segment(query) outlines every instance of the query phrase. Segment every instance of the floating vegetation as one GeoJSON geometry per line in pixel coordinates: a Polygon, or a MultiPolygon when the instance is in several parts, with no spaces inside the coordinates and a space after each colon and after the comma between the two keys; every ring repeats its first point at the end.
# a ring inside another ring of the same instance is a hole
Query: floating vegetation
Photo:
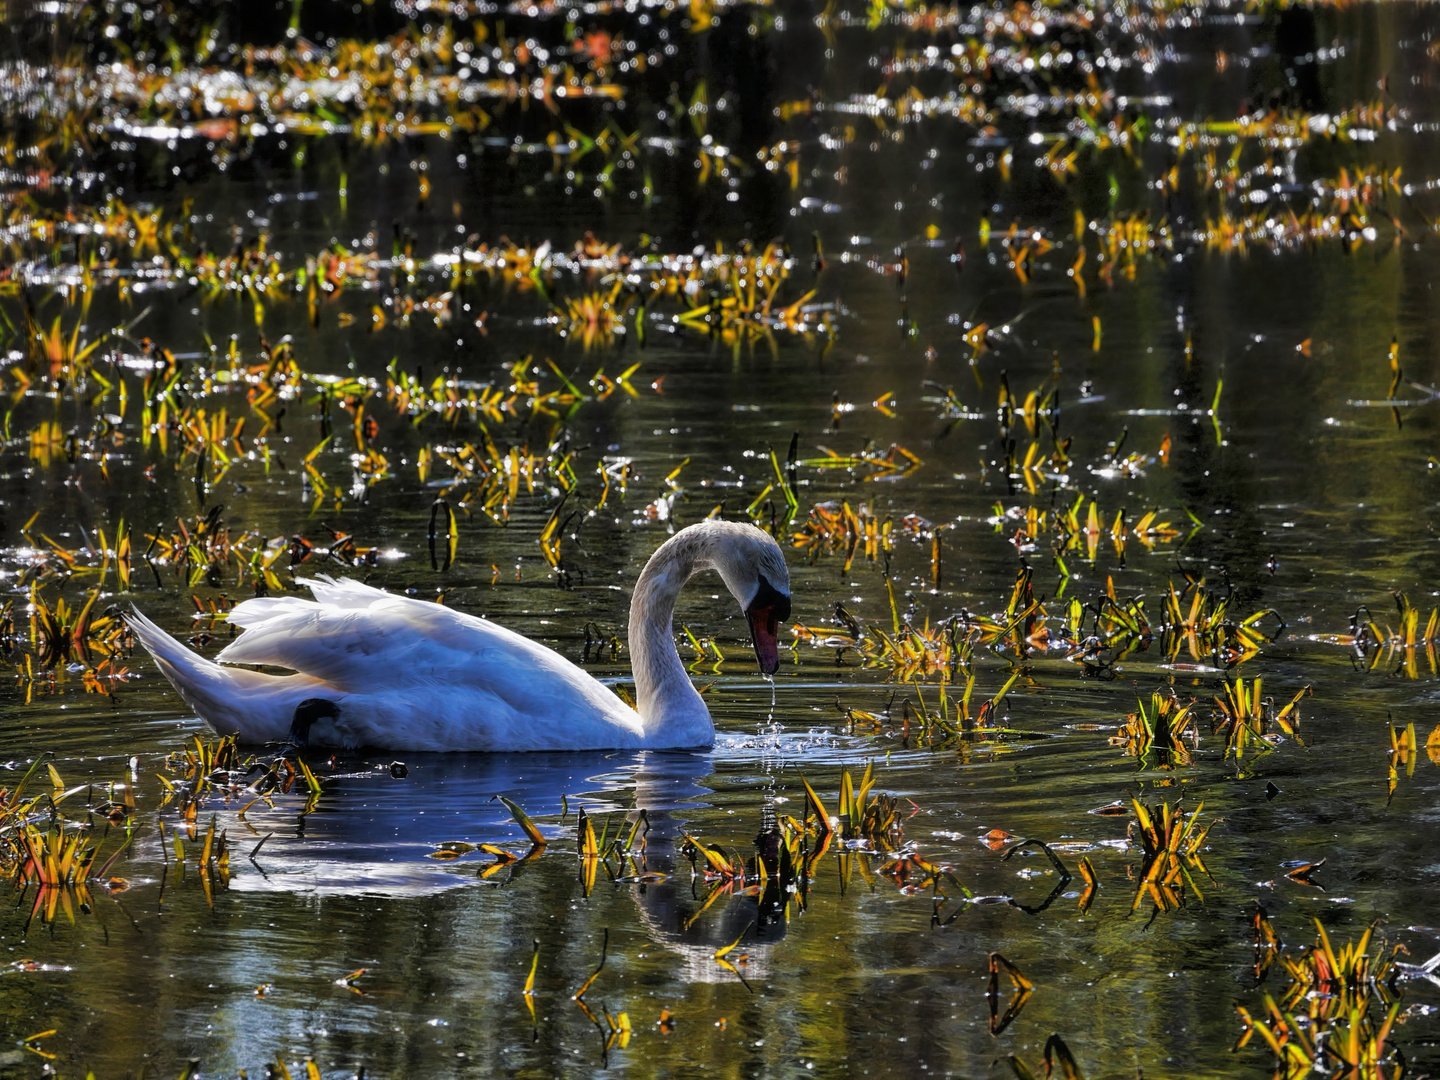
{"type": "Polygon", "coordinates": [[[1143,852],[1142,862],[1135,876],[1138,883],[1130,912],[1138,911],[1147,895],[1154,904],[1154,914],[1171,911],[1183,905],[1186,885],[1201,901],[1205,897],[1194,881],[1193,870],[1209,875],[1200,853],[1212,828],[1221,819],[1214,819],[1199,828],[1203,802],[1192,812],[1184,813],[1179,803],[1164,802],[1148,808],[1135,799],[1132,803],[1135,812],[1134,831],[1141,843],[1143,852]]]}
{"type": "Polygon", "coordinates": [[[1343,635],[1316,635],[1310,640],[1346,646],[1365,658],[1372,669],[1384,664],[1410,679],[1418,679],[1422,673],[1418,662],[1423,656],[1433,677],[1440,669],[1437,652],[1440,648],[1440,609],[1433,609],[1422,624],[1423,612],[1413,605],[1405,594],[1398,591],[1392,594],[1397,608],[1398,625],[1382,624],[1363,606],[1351,618],[1351,633],[1343,635]]]}
{"type": "Polygon", "coordinates": [[[236,815],[241,821],[257,803],[273,810],[275,796],[303,790],[308,794],[304,813],[312,812],[321,792],[320,782],[303,758],[278,757],[267,763],[253,756],[241,756],[236,735],[231,735],[209,742],[194,737],[194,747],[168,756],[164,764],[167,774],[156,774],[165,789],[160,804],[162,808],[174,804],[183,826],[191,832],[193,838],[200,811],[213,798],[228,806],[244,800],[236,815]]]}
{"type": "MultiPolygon", "coordinates": [[[[1392,797],[1398,785],[1401,771],[1408,777],[1413,777],[1415,767],[1419,754],[1419,747],[1415,727],[1412,723],[1403,728],[1389,726],[1389,764],[1387,782],[1387,794],[1392,797]]],[[[1433,761],[1440,746],[1440,736],[1433,730],[1425,746],[1433,761]]]]}
{"type": "Polygon", "coordinates": [[[67,815],[77,802],[75,795],[94,791],[87,784],[68,788],[57,769],[42,754],[13,787],[0,792],[0,871],[23,893],[35,887],[26,925],[38,917],[46,925],[61,914],[73,924],[76,914],[91,910],[93,885],[102,891],[119,892],[128,887],[124,879],[110,877],[110,870],[130,845],[132,820],[136,805],[132,777],[108,788],[113,799],[101,799],[84,809],[90,814],[99,813],[121,830],[122,837],[97,867],[104,837],[96,838],[91,821],[67,815]],[[48,774],[50,788],[27,796],[31,783],[48,774]]]}
{"type": "Polygon", "coordinates": [[[1282,953],[1279,959],[1291,981],[1279,1003],[1267,992],[1262,1016],[1255,1016],[1243,1006],[1235,1006],[1245,1026],[1236,1048],[1243,1048],[1258,1032],[1285,1076],[1332,1068],[1375,1080],[1400,1077],[1405,1071],[1404,1060],[1388,1042],[1401,1010],[1394,986],[1400,972],[1395,962],[1398,946],[1387,955],[1382,944],[1372,956],[1369,951],[1375,925],[1368,927],[1359,939],[1335,950],[1323,925],[1316,919],[1317,942],[1296,959],[1282,953]]]}
{"type": "MultiPolygon", "coordinates": [[[[7,87],[10,108],[29,112],[37,126],[74,125],[65,136],[83,143],[96,139],[198,140],[212,144],[262,138],[270,134],[314,137],[352,137],[363,144],[378,145],[406,135],[448,135],[487,128],[491,119],[482,105],[533,99],[554,112],[569,99],[621,98],[624,89],[595,76],[608,68],[609,52],[572,51],[584,74],[565,62],[549,72],[541,85],[502,74],[501,67],[515,73],[515,58],[528,65],[531,50],[520,40],[495,43],[458,39],[448,30],[437,36],[410,31],[379,42],[341,41],[326,50],[304,41],[296,47],[245,48],[239,71],[159,73],[117,61],[97,70],[74,64],[44,82],[25,66],[11,72],[7,87]],[[43,86],[65,88],[60,97],[43,95],[43,86]]],[[[543,51],[533,53],[538,65],[550,59],[543,51]]]]}
{"type": "Polygon", "coordinates": [[[1309,685],[1299,690],[1286,705],[1277,710],[1273,702],[1262,698],[1262,679],[1256,676],[1248,686],[1243,678],[1225,682],[1225,694],[1214,698],[1215,707],[1213,732],[1225,738],[1227,753],[1241,758],[1253,746],[1262,745],[1267,749],[1279,743],[1281,738],[1269,731],[1272,726],[1303,745],[1298,734],[1299,718],[1297,710],[1300,700],[1311,693],[1309,685]]]}
{"type": "Polygon", "coordinates": [[[1099,993],[1130,1036],[1123,1047],[1076,1013],[1088,1073],[1222,1074],[1234,1023],[1213,957],[1254,980],[1239,1039],[1259,1073],[1395,1080],[1424,1068],[1437,1016],[1425,1000],[1400,1008],[1402,980],[1435,980],[1437,959],[1403,965],[1397,944],[1283,945],[1285,905],[1395,921],[1407,945],[1434,935],[1422,851],[1440,735],[1414,708],[1440,670],[1440,614],[1426,606],[1433,413],[1423,295],[1436,230],[1434,14],[1407,5],[1271,1],[957,5],[841,0],[803,12],[760,0],[292,3],[268,10],[199,3],[57,0],[0,15],[0,519],[0,647],[13,675],[0,791],[0,872],[14,885],[13,961],[2,968],[18,1044],[57,1074],[134,1074],[133,1040],[105,1038],[115,1009],[170,973],[184,1002],[144,1049],[160,1072],[236,1072],[247,1057],[280,1076],[444,1072],[477,1052],[463,1003],[490,992],[506,1071],[552,1074],[613,1065],[652,1074],[754,1058],[822,1076],[871,1060],[910,1074],[991,1059],[1020,1078],[1082,1075],[1065,1040],[1035,1025],[1035,996],[1099,993]],[[496,620],[582,662],[623,698],[625,584],[662,536],[703,515],[753,521],[790,548],[797,621],[782,677],[757,682],[733,618],[676,607],[678,646],[722,729],[717,753],[470,762],[344,752],[329,760],[193,734],[187,708],[133,654],[125,613],[140,605],[209,657],[233,632],[226,615],[251,595],[282,605],[305,576],[336,573],[496,620]],[[1184,1024],[1129,1024],[1102,969],[1124,970],[1128,1000],[1165,999],[1184,1024]],[[465,965],[433,947],[437,912],[468,927],[465,965]],[[303,1028],[332,1060],[295,1060],[273,1033],[303,1028]],[[934,987],[984,964],[986,991],[939,1000],[934,987]],[[1076,947],[1057,959],[1034,946],[1060,919],[1076,947]],[[1209,861],[1216,811],[1247,828],[1209,861]],[[877,972],[901,1007],[870,1024],[877,972]],[[1395,615],[1354,606],[1394,589],[1395,615]],[[1163,915],[1185,922],[1169,936],[1140,926],[1163,915]],[[956,928],[952,949],[915,947],[956,928]]]}
{"type": "Polygon", "coordinates": [[[1111,745],[1122,747],[1127,755],[1145,760],[1153,754],[1160,768],[1190,765],[1199,737],[1192,711],[1195,706],[1194,700],[1183,704],[1173,691],[1169,695],[1153,692],[1148,705],[1142,700],[1137,702],[1137,711],[1129,715],[1117,734],[1110,738],[1111,745]]]}
{"type": "Polygon", "coordinates": [[[882,523],[871,513],[869,506],[862,504],[857,512],[852,510],[848,501],[819,503],[811,508],[804,523],[791,539],[795,547],[807,553],[812,560],[824,553],[844,552],[845,558],[843,569],[848,572],[857,553],[862,553],[867,560],[873,563],[882,552],[888,554],[894,547],[893,520],[888,518],[882,523]]]}
{"type": "Polygon", "coordinates": [[[1230,666],[1255,656],[1262,645],[1284,629],[1285,621],[1272,609],[1259,611],[1236,621],[1229,616],[1230,600],[1206,589],[1205,580],[1187,578],[1185,589],[1179,591],[1171,581],[1164,601],[1162,629],[1169,641],[1172,659],[1183,648],[1194,661],[1208,655],[1224,666],[1230,666]],[[1280,627],[1268,636],[1261,626],[1269,619],[1280,627]],[[1189,605],[1183,603],[1188,593],[1189,605]]]}
{"type": "Polygon", "coordinates": [[[869,444],[856,454],[845,455],[821,446],[825,456],[801,460],[799,465],[820,470],[854,470],[866,480],[898,480],[910,476],[923,465],[922,460],[905,448],[893,443],[886,451],[879,451],[869,444]]]}
{"type": "MultiPolygon", "coordinates": [[[[330,304],[340,305],[335,317],[341,326],[365,325],[371,332],[430,324],[443,328],[462,312],[457,293],[482,281],[521,291],[552,292],[593,286],[562,299],[547,319],[563,337],[578,337],[588,349],[633,332],[643,344],[647,325],[676,330],[697,330],[729,341],[766,339],[777,333],[830,335],[835,329],[833,303],[813,301],[814,289],[782,305],[779,296],[797,261],[780,246],[680,253],[624,252],[617,243],[594,254],[591,240],[571,253],[553,251],[547,243],[534,250],[506,241],[421,256],[403,250],[386,259],[375,250],[350,251],[339,246],[286,263],[266,249],[263,232],[255,249],[220,258],[184,238],[188,230],[175,223],[167,228],[166,251],[143,260],[147,289],[197,288],[209,303],[240,295],[252,305],[257,329],[283,305],[305,303],[307,320],[315,327],[330,304]],[[421,274],[450,281],[449,291],[417,297],[408,286],[421,274]],[[402,292],[392,288],[396,278],[408,284],[402,292]]],[[[54,387],[98,377],[93,358],[104,339],[79,341],[79,320],[66,333],[57,314],[48,329],[42,329],[27,302],[25,310],[30,346],[27,366],[10,373],[24,387],[39,373],[54,387]]],[[[112,266],[100,274],[78,267],[34,269],[34,284],[53,285],[57,279],[84,291],[86,298],[111,285],[121,288],[142,269],[112,266]]],[[[77,236],[94,235],[100,228],[67,223],[77,236]]],[[[495,323],[482,315],[475,326],[484,332],[495,323]]],[[[265,373],[271,382],[277,370],[272,361],[265,373]]],[[[150,360],[153,345],[140,356],[150,360]]]]}
{"type": "Polygon", "coordinates": [[[861,842],[881,851],[893,851],[900,845],[902,830],[898,801],[893,797],[880,793],[870,794],[876,778],[872,761],[867,766],[858,784],[853,781],[848,770],[842,771],[838,803],[838,816],[831,818],[822,801],[808,781],[802,780],[807,799],[807,808],[814,813],[816,826],[823,835],[835,830],[839,839],[854,849],[861,842]]]}
{"type": "MultiPolygon", "coordinates": [[[[931,678],[954,683],[961,671],[973,679],[970,667],[975,648],[982,645],[1022,660],[1056,650],[1088,671],[1104,672],[1118,660],[1157,644],[1164,657],[1172,663],[1185,652],[1194,660],[1209,659],[1226,669],[1257,656],[1261,645],[1273,638],[1260,628],[1271,619],[1285,625],[1276,612],[1266,609],[1237,622],[1228,615],[1228,602],[1207,591],[1203,580],[1187,579],[1183,590],[1170,583],[1160,616],[1152,626],[1142,596],[1121,602],[1110,579],[1100,601],[1085,606],[1077,598],[1061,604],[1063,615],[1053,615],[1035,591],[1033,568],[1022,568],[1004,609],[989,617],[963,610],[932,625],[928,620],[918,627],[901,617],[890,581],[891,629],[861,622],[841,605],[837,605],[834,630],[798,624],[791,629],[797,640],[858,655],[867,666],[888,667],[894,680],[905,682],[931,678]]],[[[829,525],[820,511],[796,537],[797,546],[813,548],[826,536],[847,544],[847,558],[854,559],[849,537],[858,550],[861,536],[858,515],[854,525],[829,525]]]]}
{"type": "MultiPolygon", "coordinates": [[[[822,859],[828,854],[835,856],[843,884],[857,873],[872,886],[887,877],[902,894],[911,895],[938,889],[942,880],[948,880],[968,896],[947,868],[925,861],[904,840],[901,807],[897,798],[874,790],[875,774],[872,762],[856,783],[848,769],[842,771],[835,815],[831,814],[820,794],[802,777],[805,811],[801,819],[777,815],[770,806],[763,812],[760,832],[755,839],[756,854],[749,858],[686,834],[681,852],[690,860],[693,877],[706,883],[706,890],[687,925],[692,925],[723,896],[755,895],[765,918],[786,922],[803,912],[822,859]]],[[[615,880],[644,881],[645,877],[633,874],[615,880]]]]}
{"type": "Polygon", "coordinates": [[[128,635],[121,621],[113,611],[96,612],[94,608],[101,593],[98,588],[89,593],[84,604],[78,611],[70,609],[63,597],[56,598],[52,608],[38,591],[32,589],[31,597],[33,637],[37,644],[41,664],[49,668],[69,662],[72,658],[88,664],[95,658],[107,658],[118,654],[128,643],[128,635]]]}

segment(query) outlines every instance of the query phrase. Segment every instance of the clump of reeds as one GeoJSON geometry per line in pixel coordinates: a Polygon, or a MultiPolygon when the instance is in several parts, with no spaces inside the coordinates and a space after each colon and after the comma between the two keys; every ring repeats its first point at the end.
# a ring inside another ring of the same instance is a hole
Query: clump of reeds
{"type": "Polygon", "coordinates": [[[1345,1075],[1376,1080],[1397,1080],[1405,1071],[1405,1063],[1388,1041],[1402,1008],[1393,984],[1400,974],[1394,960],[1401,947],[1397,945],[1387,954],[1383,946],[1371,955],[1370,948],[1375,925],[1368,926],[1359,939],[1336,950],[1322,924],[1316,919],[1317,941],[1297,958],[1281,953],[1280,962],[1291,981],[1278,1002],[1272,994],[1264,994],[1262,1015],[1253,1015],[1245,1006],[1236,1006],[1244,1027],[1236,1048],[1245,1047],[1256,1033],[1271,1050],[1279,1067],[1288,1075],[1335,1070],[1345,1075]],[[1383,1011],[1377,1020],[1371,1009],[1377,1005],[1383,1011]]]}
{"type": "Polygon", "coordinates": [[[1204,898],[1190,871],[1208,872],[1201,856],[1201,851],[1213,827],[1221,819],[1213,819],[1200,828],[1202,803],[1187,814],[1178,803],[1164,802],[1148,807],[1133,799],[1135,818],[1131,825],[1132,834],[1142,843],[1142,863],[1136,875],[1138,884],[1131,908],[1133,914],[1148,895],[1153,902],[1157,913],[1170,911],[1182,905],[1186,885],[1197,897],[1204,898]]]}
{"type": "Polygon", "coordinates": [[[1154,753],[1161,768],[1190,764],[1192,751],[1199,742],[1193,712],[1195,700],[1183,704],[1173,691],[1169,695],[1153,692],[1148,704],[1142,699],[1137,702],[1137,710],[1129,715],[1117,734],[1110,738],[1111,745],[1122,746],[1127,755],[1143,759],[1154,753]]]}

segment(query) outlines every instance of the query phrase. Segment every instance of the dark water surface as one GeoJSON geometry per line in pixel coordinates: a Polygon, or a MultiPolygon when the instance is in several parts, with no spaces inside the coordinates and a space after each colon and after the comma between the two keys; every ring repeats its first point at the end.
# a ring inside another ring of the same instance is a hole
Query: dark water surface
{"type": "MultiPolygon", "coordinates": [[[[134,832],[111,877],[48,920],[18,880],[0,923],[0,1070],[25,1075],[225,1074],[310,1058],[327,1075],[1004,1076],[1060,1033],[1088,1077],[1270,1075],[1272,1055],[1236,1016],[1290,984],[1279,963],[1256,986],[1256,901],[1294,959],[1310,947],[1318,918],[1338,947],[1369,926],[1416,964],[1440,950],[1436,670],[1425,627],[1440,594],[1436,199],[1437,13],[1427,4],[936,8],[852,5],[389,7],[369,4],[5,8],[0,273],[6,428],[0,467],[0,576],[10,614],[0,760],[18,776],[46,752],[66,785],[96,785],[59,805],[73,824],[133,774],[137,804],[127,826],[90,814],[103,854],[134,832]],[[586,645],[624,630],[631,582],[665,535],[720,508],[774,528],[789,549],[796,621],[822,635],[845,632],[836,604],[875,633],[1004,611],[1024,565],[1053,639],[976,641],[967,663],[901,680],[850,650],[797,640],[772,685],[754,672],[743,619],[715,580],[693,584],[676,617],[725,656],[696,661],[720,734],[713,752],[526,755],[309,756],[323,793],[207,795],[196,837],[215,815],[231,844],[229,876],[202,877],[175,802],[161,807],[166,759],[209,737],[143,654],[78,653],[46,668],[33,602],[135,606],[213,655],[230,631],[194,609],[322,572],[352,575],[496,619],[623,685],[628,663],[586,645]],[[442,97],[405,106],[412,131],[373,137],[389,114],[289,99],[311,127],[235,102],[167,113],[164,81],[298,80],[333,39],[375,42],[407,32],[413,42],[473,42],[436,62],[474,82],[514,75],[478,124],[442,97]],[[495,252],[566,255],[589,235],[630,255],[780,249],[775,309],[807,304],[804,329],[676,322],[724,283],[628,307],[617,334],[556,333],[567,300],[611,292],[615,269],[508,274],[495,252]],[[766,811],[804,818],[806,777],[834,814],[842,774],[870,763],[901,809],[900,856],[836,841],[794,893],[737,886],[717,898],[680,849],[684,833],[748,858],[766,811]],[[1179,800],[1215,824],[1171,911],[1137,895],[1143,851],[1106,804],[1179,800]],[[1224,653],[1159,633],[1166,590],[1201,579],[1235,622],[1268,609],[1258,650],[1224,653]],[[1258,679],[1277,709],[1308,685],[1297,732],[1229,754],[1210,717],[1228,682],[1258,679]],[[1109,743],[1139,701],[1171,691],[1198,704],[1191,761],[1172,768],[1109,743]],[[894,527],[892,551],[789,548],[814,505],[836,500],[894,527]],[[588,896],[575,839],[578,806],[603,828],[643,807],[651,825],[642,867],[609,858],[588,896]],[[536,484],[484,509],[505,481],[456,483],[444,456],[486,444],[538,457],[536,484]],[[405,415],[385,392],[387,372],[496,396],[496,413],[405,415]],[[241,449],[154,430],[163,349],[181,374],[166,411],[246,420],[241,449]],[[905,722],[976,679],[971,713],[1019,672],[988,725],[929,741],[905,722]],[[154,545],[215,509],[239,552],[195,572],[154,545]],[[492,855],[430,858],[444,842],[529,846],[496,794],[522,805],[552,842],[538,857],[486,874],[492,855]],[[986,962],[999,951],[1036,985],[1014,1023],[991,1035],[986,962]],[[1085,643],[1106,592],[1143,599],[1154,640],[1085,643]],[[309,306],[306,258],[342,249],[375,261],[309,306]],[[276,399],[216,375],[268,363],[287,339],[299,375],[276,399]],[[526,98],[563,57],[616,98],[526,98]],[[56,318],[98,347],[81,373],[35,343],[56,318]],[[123,518],[135,547],[130,591],[97,572],[123,518]],[[1101,526],[1093,556],[1054,527],[1081,495],[1101,526]],[[267,293],[200,257],[265,266],[261,243],[284,280],[267,293]],[[324,558],[328,527],[377,552],[371,565],[324,558]],[[559,574],[536,540],[566,489],[559,574]],[[1172,534],[1112,542],[1153,509],[1172,534]],[[777,481],[797,432],[793,522],[777,481]],[[1070,883],[1034,848],[1001,858],[1021,838],[1054,844],[1070,883]],[[457,510],[458,558],[446,569],[444,507],[457,510]],[[1410,651],[1392,592],[1421,610],[1410,651]],[[1071,597],[1085,605],[1082,633],[1060,641],[1071,597]],[[1034,429],[1007,407],[1017,410],[1053,391],[1034,429]],[[625,1012],[634,1035],[607,1041],[606,1017],[625,1012]],[[942,67],[960,56],[989,58],[978,75],[942,67]],[[1100,885],[1082,912],[1082,856],[1100,885]],[[157,79],[132,93],[116,62],[157,79]],[[533,1017],[522,992],[539,941],[533,1017]],[[1393,730],[1413,724],[1419,746],[1394,750],[1393,730]],[[163,236],[147,247],[140,225],[154,212],[163,236]],[[563,150],[608,129],[607,147],[563,150]],[[871,451],[878,463],[814,464],[871,451]],[[282,63],[239,47],[290,48],[282,63]],[[1248,215],[1243,246],[1221,235],[1248,215]],[[1109,246],[1112,226],[1143,248],[1109,246]],[[292,562],[293,536],[319,546],[292,562]],[[1308,881],[1286,871],[1325,859],[1308,881]]],[[[1372,993],[1374,1022],[1397,997],[1405,1076],[1436,1068],[1440,989],[1402,979],[1372,993]]]]}

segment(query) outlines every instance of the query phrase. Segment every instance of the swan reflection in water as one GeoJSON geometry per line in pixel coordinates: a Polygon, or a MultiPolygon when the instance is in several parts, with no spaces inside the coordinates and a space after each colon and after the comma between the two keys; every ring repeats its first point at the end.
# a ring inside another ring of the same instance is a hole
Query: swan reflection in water
{"type": "MultiPolygon", "coordinates": [[[[491,862],[488,855],[438,863],[431,857],[443,843],[493,844],[522,855],[528,843],[497,795],[513,801],[538,822],[553,851],[573,851],[576,811],[583,805],[598,830],[604,817],[644,808],[648,821],[643,870],[666,877],[625,884],[653,940],[685,957],[685,977],[691,981],[730,981],[738,977],[714,962],[713,953],[745,932],[746,978],[766,976],[769,946],[785,933],[784,894],[772,874],[768,888],[755,895],[719,898],[700,919],[694,919],[706,899],[703,881],[691,882],[691,866],[680,850],[687,820],[714,795],[702,782],[715,771],[712,753],[679,751],[610,751],[561,753],[407,755],[403,776],[393,776],[388,761],[337,761],[333,776],[319,769],[324,789],[313,813],[297,817],[294,799],[278,800],[273,816],[249,811],[249,824],[263,833],[274,831],[252,863],[240,857],[233,861],[229,888],[240,891],[288,891],[320,896],[365,894],[401,898],[476,886],[478,871],[491,862]],[[565,825],[551,824],[569,807],[565,825]]],[[[244,832],[244,826],[231,822],[231,836],[244,832]]],[[[602,868],[596,888],[609,882],[602,868]]],[[[236,853],[252,846],[241,840],[236,853]]]]}

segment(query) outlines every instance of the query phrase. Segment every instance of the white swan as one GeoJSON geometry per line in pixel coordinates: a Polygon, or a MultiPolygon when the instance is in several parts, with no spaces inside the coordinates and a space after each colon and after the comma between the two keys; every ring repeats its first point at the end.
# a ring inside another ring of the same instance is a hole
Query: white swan
{"type": "Polygon", "coordinates": [[[706,520],[681,530],[655,552],[640,575],[632,597],[628,635],[638,703],[634,711],[592,676],[551,650],[502,627],[430,602],[393,595],[349,579],[306,582],[316,601],[287,596],[244,601],[227,616],[245,631],[216,657],[220,662],[281,666],[297,674],[272,675],[205,660],[134,610],[131,628],[186,703],[216,731],[253,743],[289,739],[308,745],[415,751],[514,751],[706,747],[715,740],[711,716],[680,661],[673,638],[672,615],[677,594],[693,573],[716,569],[747,615],[760,670],[772,675],[779,665],[777,627],[790,613],[788,572],[780,547],[756,526],[706,520]]]}

